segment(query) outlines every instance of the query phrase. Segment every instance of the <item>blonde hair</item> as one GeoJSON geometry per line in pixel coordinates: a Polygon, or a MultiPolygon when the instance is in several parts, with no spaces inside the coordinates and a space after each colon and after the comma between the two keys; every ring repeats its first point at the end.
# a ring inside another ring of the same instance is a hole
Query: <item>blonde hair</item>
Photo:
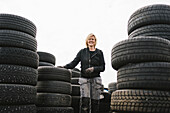
{"type": "Polygon", "coordinates": [[[95,47],[97,42],[96,36],[92,33],[91,33],[87,36],[86,41],[86,45],[88,48],[88,41],[90,37],[94,37],[95,39],[95,47]]]}

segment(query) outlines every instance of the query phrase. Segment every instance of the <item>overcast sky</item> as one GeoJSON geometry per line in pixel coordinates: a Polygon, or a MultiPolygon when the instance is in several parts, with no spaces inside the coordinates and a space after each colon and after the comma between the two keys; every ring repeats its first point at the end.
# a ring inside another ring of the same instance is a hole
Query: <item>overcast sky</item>
{"type": "MultiPolygon", "coordinates": [[[[158,4],[165,4],[170,5],[170,0],[0,0],[0,13],[6,13],[18,15],[26,18],[32,21],[36,25],[37,29],[37,33],[36,37],[38,44],[38,51],[47,52],[53,54],[56,58],[56,66],[64,65],[72,61],[76,55],[79,50],[86,47],[85,44],[85,40],[88,34],[93,33],[96,35],[98,41],[96,47],[103,51],[106,64],[106,68],[105,72],[102,72],[101,75],[103,82],[104,86],[107,87],[109,83],[117,81],[117,75],[115,70],[111,66],[111,50],[114,45],[120,41],[124,40],[128,38],[127,31],[127,23],[130,15],[138,9],[142,7],[147,5],[158,4]]],[[[76,68],[80,68],[79,64],[76,68]]]]}

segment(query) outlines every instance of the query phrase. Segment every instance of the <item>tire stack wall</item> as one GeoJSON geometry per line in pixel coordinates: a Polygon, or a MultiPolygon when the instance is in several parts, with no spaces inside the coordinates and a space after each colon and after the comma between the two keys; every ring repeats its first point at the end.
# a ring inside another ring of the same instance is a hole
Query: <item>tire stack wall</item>
{"type": "Polygon", "coordinates": [[[72,95],[71,93],[72,97],[72,105],[71,105],[74,109],[74,113],[79,113],[80,105],[80,86],[78,82],[79,82],[79,79],[80,75],[81,75],[79,70],[75,69],[73,69],[72,71],[71,69],[72,75],[71,81],[72,87],[72,95]]]}
{"type": "Polygon", "coordinates": [[[71,94],[72,90],[71,85],[71,74],[69,70],[62,68],[58,68],[50,66],[40,66],[38,69],[38,82],[36,88],[37,86],[37,94],[36,101],[37,109],[37,113],[48,113],[46,112],[55,113],[72,113],[74,112],[72,107],[71,106],[71,94]]]}
{"type": "Polygon", "coordinates": [[[112,65],[113,69],[117,70],[117,84],[118,90],[112,93],[111,100],[111,109],[113,112],[120,113],[118,112],[131,113],[170,113],[170,103],[169,99],[170,95],[169,88],[170,83],[169,79],[170,75],[170,53],[169,28],[170,22],[169,18],[170,12],[170,5],[156,4],[155,5],[151,5],[141,8],[132,14],[128,22],[128,32],[129,38],[118,43],[113,46],[112,53],[112,65]]]}
{"type": "Polygon", "coordinates": [[[37,71],[38,63],[39,57],[38,59],[38,54],[36,53],[37,49],[37,42],[35,38],[36,36],[36,26],[29,20],[23,17],[11,14],[0,14],[0,96],[0,113],[36,113],[36,108],[35,104],[36,96],[36,90],[35,86],[37,83],[38,73],[37,71]]]}
{"type": "Polygon", "coordinates": [[[55,66],[56,59],[54,55],[50,53],[47,52],[37,51],[37,53],[39,56],[39,66],[55,66]]]}

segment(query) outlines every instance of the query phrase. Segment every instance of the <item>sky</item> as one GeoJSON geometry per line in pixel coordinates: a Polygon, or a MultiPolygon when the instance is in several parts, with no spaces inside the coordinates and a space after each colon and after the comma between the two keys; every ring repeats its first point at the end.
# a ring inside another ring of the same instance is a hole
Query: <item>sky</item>
{"type": "MultiPolygon", "coordinates": [[[[37,32],[36,37],[38,45],[37,47],[37,51],[46,52],[53,54],[56,58],[56,66],[62,66],[72,61],[75,57],[79,50],[86,47],[85,42],[87,35],[91,33],[95,34],[97,39],[97,43],[96,47],[102,50],[104,54],[105,64],[106,62],[106,67],[105,71],[101,73],[102,82],[104,87],[108,87],[109,83],[117,81],[117,71],[112,68],[111,63],[111,51],[114,45],[119,42],[128,38],[127,31],[127,25],[129,17],[138,9],[145,6],[149,5],[158,4],[165,4],[170,5],[170,0],[0,0],[0,13],[5,13],[17,15],[28,19],[34,23],[37,28],[37,32]]],[[[76,68],[80,69],[80,63],[76,68]]]]}

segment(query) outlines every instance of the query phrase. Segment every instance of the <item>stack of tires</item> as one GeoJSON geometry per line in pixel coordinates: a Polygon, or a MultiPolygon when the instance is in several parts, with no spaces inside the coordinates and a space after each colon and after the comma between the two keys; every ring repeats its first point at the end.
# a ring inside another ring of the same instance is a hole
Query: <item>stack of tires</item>
{"type": "Polygon", "coordinates": [[[108,84],[108,91],[111,95],[112,93],[113,92],[117,90],[117,82],[112,82],[108,84]]]}
{"type": "Polygon", "coordinates": [[[36,32],[36,26],[29,20],[23,17],[11,14],[0,14],[0,112],[3,113],[36,113],[35,98],[36,100],[36,88],[35,86],[37,82],[38,72],[37,74],[38,60],[38,56],[36,52],[37,48],[37,42],[35,38],[36,32]]]}
{"type": "Polygon", "coordinates": [[[72,97],[72,104],[71,104],[74,109],[74,113],[79,113],[80,107],[80,86],[78,82],[79,82],[79,79],[80,75],[81,75],[79,70],[75,69],[74,69],[70,72],[72,72],[71,85],[72,83],[72,95],[71,93],[72,97]]]}
{"type": "Polygon", "coordinates": [[[46,52],[38,51],[37,53],[39,56],[39,66],[55,66],[56,59],[54,55],[50,53],[46,52]]]}
{"type": "Polygon", "coordinates": [[[59,68],[51,66],[40,66],[38,69],[38,82],[36,88],[37,86],[37,96],[36,101],[37,109],[37,113],[72,113],[74,112],[72,107],[71,106],[71,90],[72,92],[71,85],[71,74],[69,70],[63,68],[59,68]]]}
{"type": "Polygon", "coordinates": [[[170,13],[170,5],[157,4],[155,5],[151,5],[141,8],[132,14],[128,22],[128,30],[129,38],[118,43],[113,47],[112,52],[112,65],[113,69],[117,70],[117,82],[118,90],[112,93],[111,100],[111,107],[112,111],[117,112],[153,113],[170,113],[170,100],[169,102],[170,94],[170,83],[169,79],[170,75],[170,40],[169,42],[170,37],[169,33],[170,29],[170,21],[169,17],[170,13]]]}

